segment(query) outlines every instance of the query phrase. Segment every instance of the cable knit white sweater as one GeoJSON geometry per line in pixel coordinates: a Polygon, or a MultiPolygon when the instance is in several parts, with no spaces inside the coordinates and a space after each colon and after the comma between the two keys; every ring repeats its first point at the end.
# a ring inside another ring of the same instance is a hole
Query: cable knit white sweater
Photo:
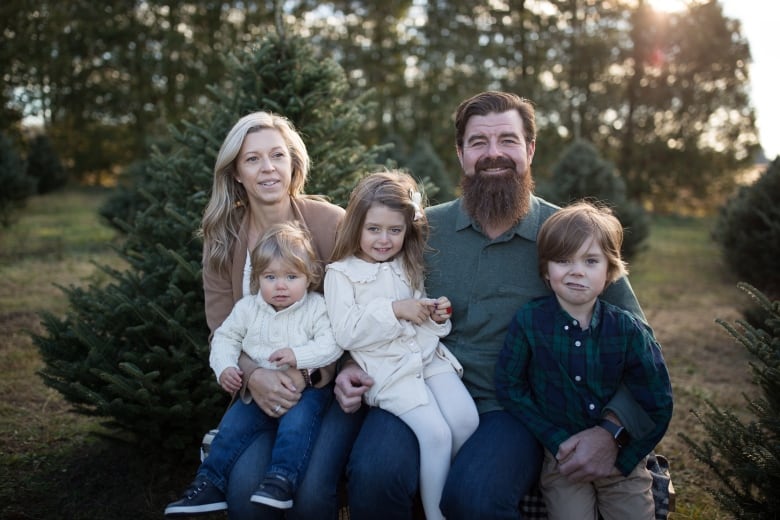
{"type": "Polygon", "coordinates": [[[315,292],[308,292],[302,299],[285,309],[277,311],[262,299],[260,294],[248,295],[239,300],[221,326],[217,328],[211,343],[210,364],[217,378],[226,367],[238,367],[237,361],[242,350],[262,367],[273,369],[288,367],[277,367],[268,361],[270,354],[280,348],[289,347],[294,351],[298,368],[317,368],[325,366],[337,360],[343,352],[335,340],[323,296],[315,292]]]}

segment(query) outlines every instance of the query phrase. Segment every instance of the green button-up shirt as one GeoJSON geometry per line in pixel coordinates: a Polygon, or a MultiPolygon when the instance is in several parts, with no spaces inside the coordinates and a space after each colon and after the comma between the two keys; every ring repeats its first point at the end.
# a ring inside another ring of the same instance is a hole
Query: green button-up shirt
{"type": "MultiPolygon", "coordinates": [[[[532,299],[552,293],[539,275],[536,239],[541,224],[559,208],[538,197],[532,195],[529,213],[514,227],[496,239],[490,239],[464,211],[459,199],[428,208],[427,214],[431,229],[429,244],[431,250],[425,255],[426,270],[426,289],[429,297],[447,296],[453,304],[452,332],[443,340],[464,367],[463,381],[474,399],[480,413],[502,409],[496,397],[494,380],[495,366],[506,336],[508,325],[519,308],[532,299]]],[[[623,278],[609,287],[603,296],[605,300],[632,312],[644,320],[644,316],[627,279],[623,278]]],[[[621,420],[625,422],[625,414],[617,413],[621,420]]]]}

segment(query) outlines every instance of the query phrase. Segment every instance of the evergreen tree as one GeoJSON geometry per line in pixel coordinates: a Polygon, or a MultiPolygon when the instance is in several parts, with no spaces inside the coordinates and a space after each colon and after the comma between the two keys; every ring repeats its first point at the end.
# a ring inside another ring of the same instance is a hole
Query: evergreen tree
{"type": "Polygon", "coordinates": [[[4,134],[0,134],[0,185],[2,189],[0,193],[0,227],[7,227],[13,222],[14,211],[24,206],[28,197],[35,193],[35,181],[25,174],[24,164],[12,143],[4,134]]]}
{"type": "Polygon", "coordinates": [[[755,417],[746,424],[730,410],[720,410],[710,402],[708,411],[701,413],[694,412],[705,429],[708,438],[699,444],[686,435],[680,434],[684,441],[692,448],[694,456],[713,471],[719,482],[719,486],[710,486],[709,491],[723,507],[737,519],[777,519],[780,515],[780,496],[777,492],[780,487],[780,300],[771,301],[757,289],[743,283],[739,285],[765,310],[767,318],[762,326],[755,327],[740,319],[736,325],[717,320],[735,340],[747,349],[755,358],[750,366],[763,395],[755,399],[747,399],[747,409],[755,417]]]}
{"type": "Polygon", "coordinates": [[[29,146],[27,161],[27,175],[37,181],[37,190],[38,194],[46,194],[57,190],[65,186],[68,180],[68,175],[61,161],[59,156],[53,147],[50,139],[45,135],[39,135],[34,137],[29,146]]]}
{"type": "Polygon", "coordinates": [[[553,166],[551,183],[542,194],[552,202],[563,206],[579,199],[586,198],[598,201],[610,206],[624,227],[624,238],[622,254],[625,259],[630,260],[642,249],[650,231],[649,218],[645,211],[637,204],[627,200],[625,183],[617,174],[612,163],[602,158],[592,144],[583,140],[576,140],[565,149],[558,163],[553,166]]]}
{"type": "Polygon", "coordinates": [[[780,274],[777,267],[780,256],[780,157],[777,157],[769,166],[759,179],[752,185],[744,186],[722,207],[713,232],[713,237],[719,244],[728,266],[741,279],[755,286],[773,298],[780,297],[780,274]]]}
{"type": "Polygon", "coordinates": [[[445,166],[443,162],[434,149],[430,142],[426,140],[418,140],[414,145],[405,165],[407,169],[420,179],[424,178],[430,181],[434,188],[426,191],[430,204],[452,200],[455,196],[454,188],[447,174],[445,166]]]}
{"type": "Polygon", "coordinates": [[[230,128],[241,116],[256,110],[268,110],[289,116],[304,137],[314,162],[307,192],[330,195],[337,203],[345,201],[358,176],[373,167],[373,151],[359,144],[360,126],[369,109],[365,99],[347,94],[348,86],[344,72],[333,61],[317,55],[303,39],[270,36],[252,53],[229,59],[226,86],[211,88],[211,101],[192,109],[190,119],[171,131],[176,144],[167,155],[157,151],[151,156],[145,183],[135,188],[145,201],[130,222],[115,220],[128,234],[120,252],[130,267],[123,271],[103,267],[113,281],[107,285],[65,289],[71,305],[63,318],[47,314],[42,317],[46,333],[33,336],[45,364],[40,373],[47,385],[58,390],[80,412],[108,418],[108,424],[131,433],[146,446],[174,449],[201,437],[204,432],[215,426],[229,399],[219,388],[208,364],[208,329],[205,321],[201,273],[202,240],[195,238],[212,183],[212,171],[219,146],[230,128]]]}

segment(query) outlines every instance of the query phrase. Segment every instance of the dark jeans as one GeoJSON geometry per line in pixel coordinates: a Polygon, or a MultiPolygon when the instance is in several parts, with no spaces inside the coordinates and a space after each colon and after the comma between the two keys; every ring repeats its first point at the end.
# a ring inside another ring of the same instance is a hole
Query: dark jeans
{"type": "MultiPolygon", "coordinates": [[[[521,500],[538,479],[542,458],[542,451],[540,445],[522,423],[506,412],[498,411],[481,414],[479,427],[458,453],[451,468],[442,498],[441,509],[448,520],[463,519],[520,519],[518,507],[521,500]]],[[[419,458],[417,441],[411,430],[398,417],[377,408],[370,408],[353,448],[348,465],[348,479],[350,516],[352,520],[406,520],[411,519],[419,475],[419,458]]]]}
{"type": "Polygon", "coordinates": [[[203,462],[198,471],[198,476],[206,478],[219,488],[225,491],[228,483],[227,477],[236,461],[257,436],[267,432],[276,434],[270,463],[264,467],[266,474],[275,474],[285,477],[296,489],[308,465],[314,443],[319,431],[324,411],[332,401],[332,386],[320,389],[310,388],[303,391],[300,401],[280,418],[269,417],[253,402],[246,404],[239,399],[228,409],[219,425],[219,431],[212,442],[208,457],[203,462]]]}
{"type": "MultiPolygon", "coordinates": [[[[272,463],[272,454],[277,434],[275,430],[261,430],[250,439],[233,466],[229,476],[226,496],[228,504],[228,516],[230,520],[279,520],[283,518],[290,520],[334,520],[338,518],[338,488],[354,439],[360,428],[364,411],[353,414],[345,414],[334,399],[326,409],[319,432],[315,439],[308,468],[305,472],[295,495],[293,508],[287,512],[250,502],[250,497],[257,488],[265,471],[272,463]]],[[[330,384],[326,389],[331,396],[333,389],[330,384]]]]}

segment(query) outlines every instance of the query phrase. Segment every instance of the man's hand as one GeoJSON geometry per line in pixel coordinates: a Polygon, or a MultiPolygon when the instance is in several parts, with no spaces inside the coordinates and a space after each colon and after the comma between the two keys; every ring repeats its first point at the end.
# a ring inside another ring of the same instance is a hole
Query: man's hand
{"type": "Polygon", "coordinates": [[[617,446],[611,435],[603,428],[595,426],[572,436],[560,445],[556,457],[559,462],[559,472],[573,482],[588,482],[619,473],[615,466],[615,462],[618,452],[617,446]]]}
{"type": "Polygon", "coordinates": [[[359,409],[362,403],[362,397],[370,388],[374,383],[374,379],[353,362],[348,362],[342,369],[336,378],[335,383],[334,393],[338,402],[345,413],[354,413],[359,409]]]}
{"type": "Polygon", "coordinates": [[[290,369],[286,371],[273,370],[258,368],[250,374],[247,386],[254,401],[269,417],[278,417],[284,414],[297,403],[301,396],[301,392],[298,388],[303,389],[306,385],[299,371],[295,369],[290,369]]]}

